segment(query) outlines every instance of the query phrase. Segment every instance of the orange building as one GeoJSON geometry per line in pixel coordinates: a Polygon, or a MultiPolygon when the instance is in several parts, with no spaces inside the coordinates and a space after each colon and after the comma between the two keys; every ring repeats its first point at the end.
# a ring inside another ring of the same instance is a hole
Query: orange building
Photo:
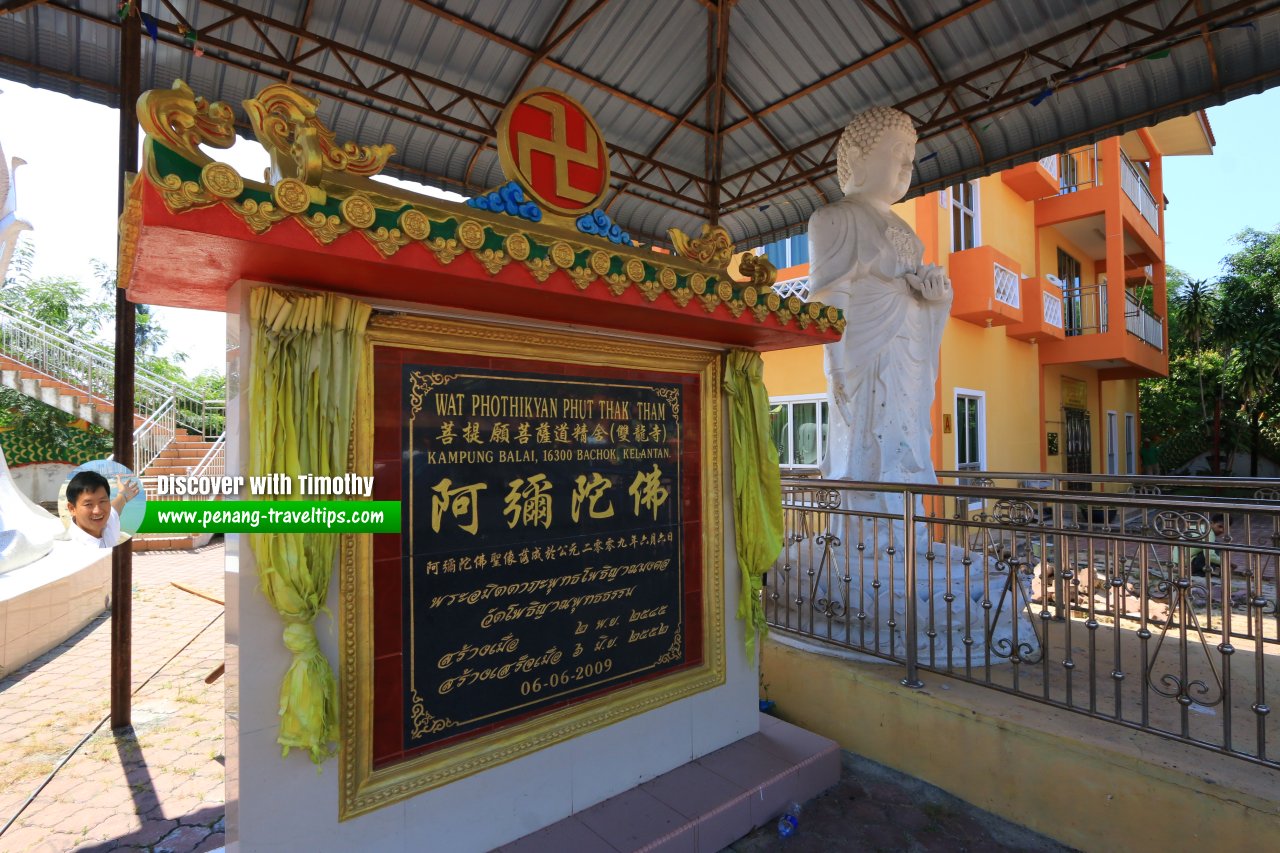
{"type": "MultiPolygon", "coordinates": [[[[1198,112],[895,205],[895,211],[914,227],[925,245],[925,261],[946,266],[956,293],[941,349],[941,366],[933,413],[934,461],[939,470],[1025,471],[1140,474],[1137,379],[1167,374],[1163,157],[1211,154],[1214,141],[1206,115],[1198,112]]],[[[789,467],[815,466],[822,455],[829,409],[821,346],[765,354],[765,381],[770,393],[780,463],[789,467]]],[[[808,241],[804,234],[762,248],[780,269],[778,291],[807,294],[808,241]]]]}

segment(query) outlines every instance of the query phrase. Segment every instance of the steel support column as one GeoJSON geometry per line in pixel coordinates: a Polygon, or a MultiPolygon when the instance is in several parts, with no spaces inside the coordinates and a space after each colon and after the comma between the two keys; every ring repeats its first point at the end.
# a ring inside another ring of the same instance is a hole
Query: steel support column
{"type": "MultiPolygon", "coordinates": [[[[111,728],[117,730],[131,726],[132,602],[132,544],[131,540],[112,549],[111,646],[111,728]]],[[[114,459],[129,469],[133,467],[135,348],[136,312],[123,287],[118,287],[116,293],[113,442],[114,459]]],[[[123,213],[125,202],[125,176],[137,168],[139,139],[135,105],[140,94],[141,26],[139,16],[129,15],[120,29],[119,118],[118,215],[123,213]]]]}

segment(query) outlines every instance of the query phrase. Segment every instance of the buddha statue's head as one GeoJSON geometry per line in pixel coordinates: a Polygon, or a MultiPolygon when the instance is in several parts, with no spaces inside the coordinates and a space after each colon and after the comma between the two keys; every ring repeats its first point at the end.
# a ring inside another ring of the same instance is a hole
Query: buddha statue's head
{"type": "Polygon", "coordinates": [[[910,185],[917,136],[910,117],[901,111],[887,107],[874,107],[858,114],[844,130],[837,147],[837,169],[840,186],[846,195],[856,195],[890,204],[897,202],[904,196],[910,185]]]}

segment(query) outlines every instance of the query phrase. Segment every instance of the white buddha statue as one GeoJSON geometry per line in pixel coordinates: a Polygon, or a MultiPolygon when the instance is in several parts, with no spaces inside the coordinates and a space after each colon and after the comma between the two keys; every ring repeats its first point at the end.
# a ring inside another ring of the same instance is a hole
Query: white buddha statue
{"type": "Polygon", "coordinates": [[[0,574],[19,568],[42,558],[52,549],[54,538],[62,533],[63,527],[59,520],[31,501],[17,487],[10,474],[2,447],[0,445],[0,574]]]}
{"type": "MultiPolygon", "coordinates": [[[[820,468],[826,478],[876,482],[937,483],[930,447],[931,413],[942,336],[952,300],[951,283],[940,266],[922,264],[923,243],[890,206],[904,196],[910,184],[917,135],[906,113],[879,106],[859,114],[845,130],[838,145],[838,178],[846,197],[815,212],[808,227],[811,244],[811,298],[843,309],[847,325],[841,341],[825,345],[825,365],[834,408],[827,453],[820,468]]],[[[886,511],[901,512],[900,499],[895,506],[881,506],[886,511]]]]}
{"type": "MultiPolygon", "coordinates": [[[[891,207],[909,188],[917,138],[909,116],[893,108],[875,107],[855,116],[838,144],[838,176],[845,198],[818,209],[810,219],[810,298],[842,309],[847,325],[841,340],[825,346],[825,367],[834,410],[820,470],[824,479],[936,485],[937,478],[931,455],[932,417],[941,341],[953,296],[951,282],[941,267],[923,263],[923,243],[891,207]]],[[[923,659],[946,659],[949,646],[953,663],[984,659],[988,646],[997,663],[1014,651],[1025,659],[1035,659],[1040,647],[1024,609],[1027,588],[1004,568],[961,546],[932,542],[928,524],[916,523],[909,542],[903,525],[903,494],[890,485],[881,490],[841,491],[840,508],[857,514],[831,514],[826,558],[815,552],[802,554],[794,582],[807,585],[790,598],[838,619],[869,618],[880,624],[885,650],[904,653],[907,595],[915,594],[919,621],[915,644],[923,659]],[[907,589],[904,560],[907,549],[915,552],[917,577],[911,593],[907,589]],[[996,604],[989,630],[984,620],[983,600],[996,604]],[[868,516],[862,513],[888,514],[899,521],[868,516]]],[[[916,516],[924,515],[923,499],[916,498],[916,516]]]]}

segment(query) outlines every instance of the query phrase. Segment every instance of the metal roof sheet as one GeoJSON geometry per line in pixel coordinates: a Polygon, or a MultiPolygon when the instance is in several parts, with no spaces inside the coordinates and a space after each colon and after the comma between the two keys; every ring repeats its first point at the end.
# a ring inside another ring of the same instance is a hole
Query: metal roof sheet
{"type": "MultiPolygon", "coordinates": [[[[897,105],[912,115],[921,131],[912,193],[924,192],[1264,89],[1280,80],[1280,1],[1166,0],[868,0],[854,5],[827,0],[730,0],[722,15],[715,0],[516,2],[509,0],[249,0],[176,0],[154,7],[160,38],[143,42],[143,87],[162,87],[181,76],[200,94],[240,109],[240,102],[271,82],[287,79],[320,99],[320,116],[339,136],[367,144],[391,141],[398,150],[386,173],[466,193],[480,192],[504,181],[493,144],[497,116],[515,90],[544,85],[563,90],[590,109],[613,149],[614,195],[606,202],[609,213],[639,240],[662,241],[669,226],[691,229],[715,215],[745,245],[802,230],[815,206],[837,197],[834,142],[852,114],[871,105],[897,105]],[[181,36],[182,25],[198,29],[203,56],[196,56],[181,36]],[[711,211],[711,186],[719,177],[719,211],[711,211]],[[717,141],[721,151],[717,173],[709,155],[717,141]],[[727,18],[723,53],[715,28],[727,18]]],[[[120,37],[115,0],[52,0],[0,18],[0,76],[115,106],[120,37]]]]}

